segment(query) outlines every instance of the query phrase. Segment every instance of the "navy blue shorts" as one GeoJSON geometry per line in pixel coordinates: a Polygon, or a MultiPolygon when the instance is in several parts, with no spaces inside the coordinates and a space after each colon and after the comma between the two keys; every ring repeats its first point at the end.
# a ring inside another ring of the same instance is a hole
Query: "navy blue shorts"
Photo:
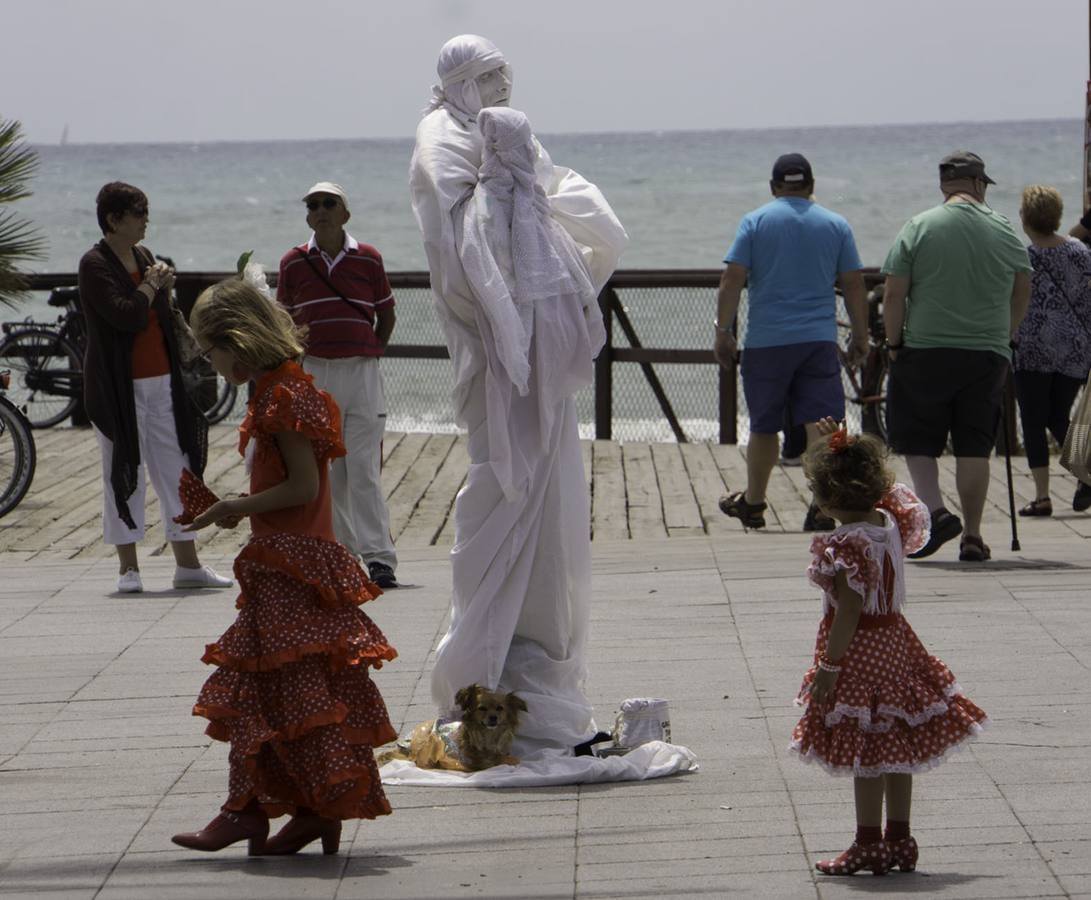
{"type": "Polygon", "coordinates": [[[774,434],[783,429],[785,409],[790,409],[792,425],[812,423],[828,415],[838,421],[844,418],[845,405],[840,363],[835,342],[817,341],[742,350],[740,368],[744,392],[749,412],[751,433],[774,434]]]}

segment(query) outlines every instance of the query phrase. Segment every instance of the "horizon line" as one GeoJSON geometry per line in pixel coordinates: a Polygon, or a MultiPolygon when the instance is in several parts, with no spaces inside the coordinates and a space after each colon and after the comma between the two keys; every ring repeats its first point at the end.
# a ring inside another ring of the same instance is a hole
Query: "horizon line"
{"type": "MultiPolygon", "coordinates": [[[[590,131],[541,131],[540,135],[552,137],[639,135],[663,136],[668,135],[791,131],[839,129],[859,130],[881,128],[916,128],[920,127],[1025,124],[1053,122],[1083,122],[1082,116],[1033,118],[901,122],[804,125],[748,126],[728,128],[681,128],[590,131]]],[[[52,142],[26,141],[33,147],[145,146],[182,146],[225,144],[344,142],[401,142],[414,140],[414,135],[357,137],[258,138],[233,138],[109,141],[104,140],[74,141],[68,136],[69,129],[67,123],[62,133],[62,140],[52,142]]]]}

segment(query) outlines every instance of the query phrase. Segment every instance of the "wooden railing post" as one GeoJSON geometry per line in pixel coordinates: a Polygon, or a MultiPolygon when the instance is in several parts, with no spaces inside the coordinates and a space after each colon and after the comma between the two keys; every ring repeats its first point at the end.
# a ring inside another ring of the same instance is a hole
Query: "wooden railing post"
{"type": "Polygon", "coordinates": [[[612,362],[613,348],[612,339],[613,317],[613,304],[617,300],[612,288],[604,287],[597,298],[602,315],[606,336],[604,345],[595,361],[594,401],[595,409],[595,430],[596,440],[610,440],[612,435],[612,362]]]}

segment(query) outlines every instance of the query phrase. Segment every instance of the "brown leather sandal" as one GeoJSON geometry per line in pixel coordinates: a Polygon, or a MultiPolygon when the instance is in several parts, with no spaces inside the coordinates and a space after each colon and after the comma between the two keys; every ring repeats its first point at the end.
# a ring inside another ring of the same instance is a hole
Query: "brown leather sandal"
{"type": "Polygon", "coordinates": [[[959,557],[960,561],[979,562],[985,561],[991,559],[991,549],[985,544],[980,536],[970,535],[964,535],[961,540],[959,557]]]}
{"type": "Polygon", "coordinates": [[[1051,498],[1047,497],[1045,498],[1037,498],[1020,509],[1018,515],[1026,517],[1051,517],[1053,512],[1051,498]]]}
{"type": "Polygon", "coordinates": [[[754,504],[747,502],[745,498],[745,491],[739,491],[719,499],[719,507],[724,514],[730,517],[738,518],[746,528],[762,528],[766,525],[763,513],[767,507],[765,502],[754,504]]]}

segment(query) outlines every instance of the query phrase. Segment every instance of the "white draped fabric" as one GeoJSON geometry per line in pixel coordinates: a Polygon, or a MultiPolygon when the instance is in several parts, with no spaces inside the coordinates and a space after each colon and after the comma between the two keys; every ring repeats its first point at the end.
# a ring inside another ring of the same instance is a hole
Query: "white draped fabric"
{"type": "Polygon", "coordinates": [[[438,648],[431,690],[440,715],[455,715],[454,692],[472,682],[519,693],[528,705],[513,752],[520,757],[544,747],[570,748],[595,733],[592,710],[584,692],[590,599],[589,500],[579,445],[573,393],[592,379],[592,360],[605,338],[596,294],[614,269],[627,236],[600,191],[573,171],[553,165],[519,112],[498,108],[471,111],[451,104],[455,92],[445,83],[445,97],[419,125],[410,175],[413,208],[423,234],[436,307],[444,327],[454,369],[453,395],[459,423],[468,430],[469,477],[456,500],[451,624],[438,648]]]}
{"type": "Polygon", "coordinates": [[[406,760],[394,760],[383,766],[381,772],[384,784],[442,787],[464,787],[497,788],[645,780],[685,772],[693,773],[700,769],[696,757],[687,747],[654,741],[642,745],[623,755],[600,758],[589,756],[560,756],[554,753],[543,753],[518,765],[500,765],[472,773],[432,769],[420,769],[406,760]]]}

